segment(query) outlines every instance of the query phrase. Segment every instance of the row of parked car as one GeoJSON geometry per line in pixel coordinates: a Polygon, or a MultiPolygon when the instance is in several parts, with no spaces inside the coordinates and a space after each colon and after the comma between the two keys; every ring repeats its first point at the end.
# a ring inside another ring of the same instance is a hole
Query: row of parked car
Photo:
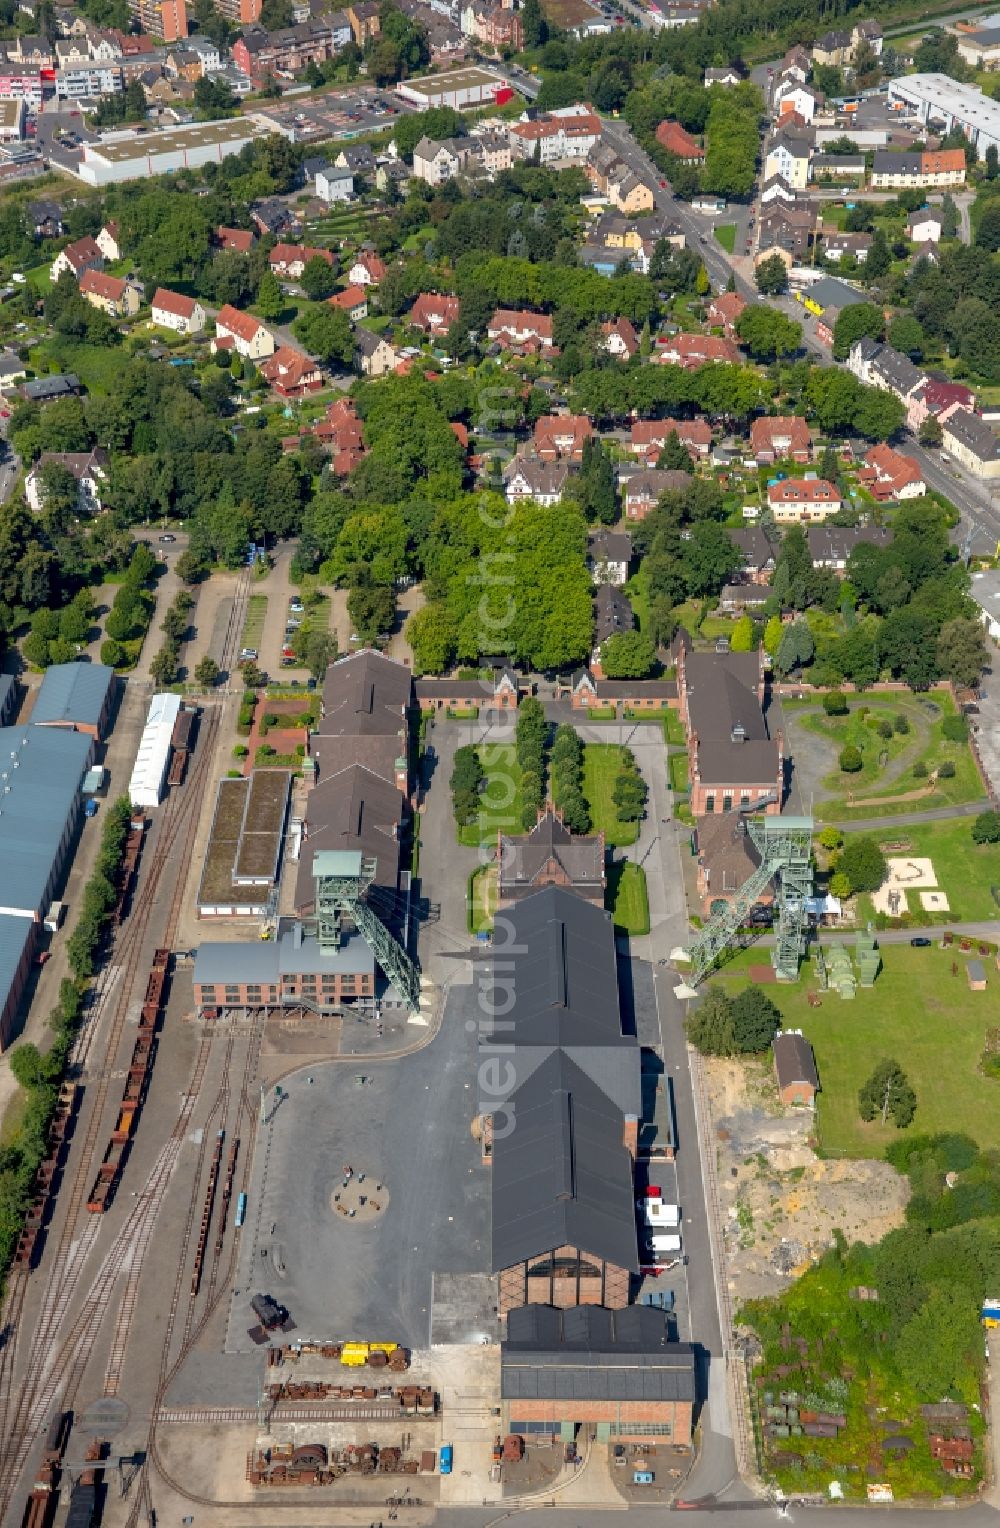
{"type": "Polygon", "coordinates": [[[285,634],[281,657],[281,666],[286,667],[293,666],[298,660],[291,643],[296,633],[301,626],[304,616],[304,604],[298,596],[292,596],[289,602],[285,628],[285,634]]]}

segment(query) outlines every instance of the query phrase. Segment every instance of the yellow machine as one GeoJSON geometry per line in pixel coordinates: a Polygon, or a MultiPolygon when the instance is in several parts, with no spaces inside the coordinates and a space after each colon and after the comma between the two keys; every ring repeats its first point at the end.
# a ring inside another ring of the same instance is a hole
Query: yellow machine
{"type": "Polygon", "coordinates": [[[349,1342],[342,1345],[340,1359],[341,1364],[345,1366],[364,1366],[367,1362],[370,1354],[374,1352],[383,1352],[388,1355],[395,1351],[398,1345],[394,1342],[349,1342]]]}

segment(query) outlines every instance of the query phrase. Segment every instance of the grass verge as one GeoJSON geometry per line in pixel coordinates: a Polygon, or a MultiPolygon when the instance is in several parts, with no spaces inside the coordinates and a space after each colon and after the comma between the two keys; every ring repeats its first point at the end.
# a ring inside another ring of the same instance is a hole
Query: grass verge
{"type": "Polygon", "coordinates": [[[241,648],[253,648],[259,652],[266,618],[268,602],[267,595],[249,595],[241,639],[241,648]]]}
{"type": "Polygon", "coordinates": [[[605,900],[607,908],[612,912],[616,932],[633,937],[649,934],[650,926],[647,887],[645,873],[641,867],[628,862],[619,862],[609,867],[605,900]]]}

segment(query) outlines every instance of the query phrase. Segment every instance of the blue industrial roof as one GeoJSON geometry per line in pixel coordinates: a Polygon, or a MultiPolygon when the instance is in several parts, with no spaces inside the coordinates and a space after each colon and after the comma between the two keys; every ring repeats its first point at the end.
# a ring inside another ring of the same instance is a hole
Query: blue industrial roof
{"type": "Polygon", "coordinates": [[[339,950],[322,953],[314,936],[305,934],[297,939],[294,928],[282,934],[277,941],[230,942],[210,941],[202,943],[196,953],[193,975],[194,985],[210,984],[277,983],[280,976],[331,973],[362,974],[374,971],[374,956],[360,933],[346,934],[339,950]]]}
{"type": "Polygon", "coordinates": [[[77,808],[81,780],[90,763],[93,743],[88,735],[64,729],[27,725],[0,729],[0,864],[4,868],[0,887],[0,913],[15,911],[32,916],[43,913],[53,867],[57,860],[66,827],[77,808]]]}
{"type": "Polygon", "coordinates": [[[32,920],[26,917],[13,915],[0,915],[0,1010],[4,1006],[23,958],[26,945],[33,935],[34,925],[32,920]]]}
{"type": "Polygon", "coordinates": [[[114,676],[114,669],[103,665],[72,662],[53,666],[46,670],[31,716],[32,723],[73,723],[98,727],[114,676]]]}

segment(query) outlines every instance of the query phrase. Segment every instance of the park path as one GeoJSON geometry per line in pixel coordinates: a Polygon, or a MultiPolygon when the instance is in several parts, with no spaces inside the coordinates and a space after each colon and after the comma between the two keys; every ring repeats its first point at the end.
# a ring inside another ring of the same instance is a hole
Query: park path
{"type": "MultiPolygon", "coordinates": [[[[876,783],[880,786],[892,786],[909,769],[929,744],[930,720],[918,711],[911,715],[908,709],[907,718],[910,722],[912,737],[896,758],[890,761],[881,769],[876,783]]],[[[826,716],[821,703],[812,706],[798,707],[791,711],[783,711],[786,726],[789,732],[805,717],[816,715],[826,716]]],[[[835,741],[803,728],[813,742],[824,746],[829,751],[832,772],[836,765],[838,749],[835,741]]],[[[792,745],[792,757],[799,751],[792,745]]]]}
{"type": "Polygon", "coordinates": [[[887,830],[896,827],[916,826],[921,824],[952,819],[958,817],[976,816],[989,807],[989,801],[984,796],[974,801],[905,813],[892,814],[864,819],[834,821],[833,825],[844,831],[858,831],[867,832],[887,830]]]}

